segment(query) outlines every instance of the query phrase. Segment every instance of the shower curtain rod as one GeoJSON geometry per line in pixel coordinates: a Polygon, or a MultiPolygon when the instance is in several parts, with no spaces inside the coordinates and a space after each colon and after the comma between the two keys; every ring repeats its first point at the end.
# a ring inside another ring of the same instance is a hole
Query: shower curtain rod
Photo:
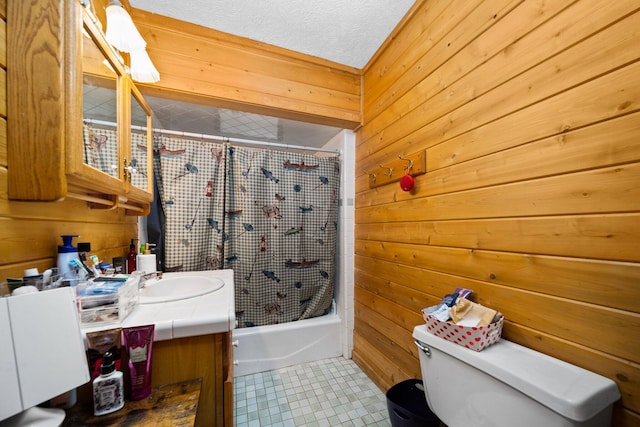
{"type": "MultiPolygon", "coordinates": [[[[272,147],[319,152],[334,153],[332,154],[340,155],[340,150],[336,149],[328,149],[307,147],[274,142],[262,141],[238,138],[192,133],[180,131],[154,129],[153,132],[164,134],[203,139],[208,139],[218,141],[242,144],[272,147]]],[[[83,121],[88,124],[94,124],[106,126],[116,127],[116,123],[106,121],[91,119],[84,119],[83,121]]],[[[135,130],[145,131],[146,133],[147,128],[142,126],[132,125],[131,128],[135,130]]]]}

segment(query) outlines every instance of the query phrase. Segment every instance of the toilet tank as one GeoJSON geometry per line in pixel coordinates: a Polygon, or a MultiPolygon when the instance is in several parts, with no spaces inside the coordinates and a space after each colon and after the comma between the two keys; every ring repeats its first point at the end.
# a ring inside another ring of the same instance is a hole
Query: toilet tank
{"type": "Polygon", "coordinates": [[[414,327],[413,336],[419,346],[425,347],[427,351],[420,350],[420,362],[427,402],[431,410],[449,427],[475,426],[510,427],[530,427],[610,426],[612,404],[621,397],[616,384],[610,379],[503,339],[480,352],[473,351],[430,334],[424,324],[414,327]]]}

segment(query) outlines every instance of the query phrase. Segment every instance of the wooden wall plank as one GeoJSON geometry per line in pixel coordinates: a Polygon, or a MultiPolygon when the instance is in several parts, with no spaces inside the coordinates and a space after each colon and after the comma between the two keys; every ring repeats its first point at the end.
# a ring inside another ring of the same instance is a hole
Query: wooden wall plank
{"type": "MultiPolygon", "coordinates": [[[[450,25],[445,12],[431,19],[426,31],[417,19],[409,19],[364,71],[363,126],[357,131],[355,197],[355,324],[368,323],[354,339],[354,359],[364,359],[363,367],[381,387],[393,384],[391,360],[375,364],[370,354],[378,344],[395,359],[403,355],[389,348],[408,346],[398,327],[410,332],[407,319],[416,319],[419,311],[459,286],[473,289],[477,300],[506,314],[504,337],[613,379],[624,396],[614,410],[614,427],[631,427],[640,417],[640,362],[638,342],[628,339],[629,330],[639,330],[640,261],[637,249],[640,245],[640,193],[635,189],[640,181],[640,73],[639,4],[627,0],[611,5],[608,1],[543,3],[522,0],[493,23],[475,7],[462,19],[487,27],[450,25]],[[415,190],[404,193],[396,184],[369,189],[368,172],[387,160],[423,150],[427,151],[427,173],[417,177],[415,190]],[[411,44],[424,34],[451,27],[432,43],[411,44]],[[407,61],[400,60],[388,45],[403,53],[411,45],[407,61]],[[452,52],[444,47],[449,41],[464,42],[452,52]]],[[[414,16],[428,12],[423,2],[414,16]]],[[[397,366],[412,366],[403,360],[397,366]]]]}
{"type": "MultiPolygon", "coordinates": [[[[569,362],[614,379],[619,385],[625,404],[635,408],[639,407],[638,396],[632,393],[640,378],[640,366],[610,356],[557,338],[508,321],[505,327],[504,337],[524,345],[536,347],[542,341],[549,349],[549,354],[555,357],[565,358],[569,362]]],[[[450,276],[449,285],[441,285],[448,280],[443,276],[434,281],[423,278],[414,277],[408,280],[408,286],[419,286],[441,288],[437,295],[443,295],[439,292],[449,292],[457,286],[473,288],[473,281],[459,281],[455,276],[450,276]]],[[[396,337],[403,337],[402,331],[394,331],[387,336],[395,340],[396,345],[404,349],[412,349],[406,343],[396,337]]],[[[377,281],[376,275],[363,281],[358,280],[357,287],[362,286],[372,292],[377,292],[375,285],[371,285],[371,281],[377,281]]],[[[373,319],[370,310],[360,317],[366,319],[368,323],[372,323],[371,327],[377,327],[380,322],[373,319]]],[[[433,305],[439,298],[423,299],[415,303],[420,307],[433,305]]],[[[396,270],[395,273],[387,273],[386,276],[401,277],[396,270]]],[[[361,312],[356,305],[356,314],[360,316],[361,312]]],[[[379,272],[389,272],[383,266],[379,272]]],[[[382,297],[388,297],[394,295],[385,293],[382,297]]],[[[398,287],[394,287],[393,291],[398,293],[398,287]]],[[[417,361],[417,354],[414,359],[417,361]]]]}
{"type": "MultiPolygon", "coordinates": [[[[63,244],[60,235],[67,234],[79,235],[74,240],[74,247],[79,242],[90,242],[92,246],[92,252],[97,252],[98,247],[101,251],[116,249],[121,252],[129,246],[130,238],[136,235],[135,223],[130,229],[130,234],[122,233],[123,224],[117,223],[96,225],[91,223],[77,223],[72,227],[67,224],[55,222],[49,220],[41,221],[33,221],[4,218],[0,217],[0,260],[0,264],[8,264],[49,257],[57,252],[57,246],[63,244]],[[87,236],[91,236],[91,240],[87,240],[87,236]]],[[[110,259],[105,260],[110,263],[110,259]]]]}
{"type": "MultiPolygon", "coordinates": [[[[430,172],[425,176],[416,177],[416,188],[410,193],[400,191],[398,186],[392,185],[384,187],[375,192],[365,193],[367,202],[372,205],[386,203],[390,200],[398,201],[513,182],[631,162],[640,157],[640,130],[637,125],[640,120],[640,113],[633,113],[616,119],[598,123],[543,139],[492,153],[479,151],[490,148],[480,148],[481,144],[440,144],[427,150],[427,168],[430,172]],[[456,151],[447,150],[445,146],[456,151]]],[[[368,184],[362,179],[356,184],[359,190],[366,191],[368,184]]]]}
{"type": "Polygon", "coordinates": [[[357,171],[360,172],[376,166],[385,158],[411,153],[423,146],[427,145],[434,147],[440,143],[450,140],[452,144],[440,158],[452,164],[454,160],[449,155],[454,145],[456,151],[467,150],[463,147],[468,144],[488,145],[482,149],[485,153],[494,152],[577,129],[602,121],[637,112],[640,107],[640,84],[632,77],[640,71],[640,64],[635,63],[558,95],[547,99],[481,126],[475,122],[479,127],[473,127],[472,122],[454,120],[453,116],[448,119],[441,119],[431,125],[419,128],[404,140],[400,140],[392,145],[357,163],[357,171]],[[451,122],[456,122],[455,130],[451,122]],[[428,144],[418,142],[428,140],[428,144]],[[459,136],[451,136],[451,132],[459,136]]]}
{"type": "MultiPolygon", "coordinates": [[[[633,392],[640,379],[640,366],[612,356],[548,334],[537,331],[507,320],[503,334],[505,338],[526,346],[537,348],[543,342],[551,356],[563,358],[569,362],[614,379],[620,388],[626,406],[636,409],[640,408],[640,400],[633,392]]],[[[399,268],[392,264],[383,263],[378,271],[372,271],[373,276],[362,274],[356,274],[356,287],[368,292],[366,298],[381,298],[392,299],[394,303],[404,303],[395,296],[405,286],[434,292],[439,297],[431,297],[425,293],[423,298],[418,297],[412,302],[417,314],[423,308],[437,303],[445,292],[449,293],[458,286],[477,290],[475,281],[454,276],[448,276],[428,271],[421,277],[417,274],[410,275],[404,274],[408,268],[399,268]],[[401,277],[406,283],[402,285],[392,283],[387,292],[379,293],[379,281],[384,280],[392,281],[401,277]]],[[[370,328],[378,328],[380,324],[385,324],[384,329],[378,331],[388,330],[387,337],[392,340],[396,346],[412,352],[416,363],[419,355],[413,353],[413,345],[404,339],[411,331],[396,330],[393,326],[385,325],[396,319],[393,314],[391,318],[384,317],[381,322],[372,310],[356,303],[356,318],[365,319],[370,328]]],[[[370,338],[365,334],[361,334],[372,342],[380,338],[370,338]]]]}
{"type": "MultiPolygon", "coordinates": [[[[398,150],[410,140],[412,152],[418,149],[432,147],[449,140],[458,148],[461,141],[490,141],[489,149],[495,151],[564,132],[600,121],[621,116],[638,110],[640,98],[638,84],[632,76],[639,72],[640,64],[635,63],[628,66],[554,96],[532,104],[523,109],[515,109],[513,114],[493,115],[489,112],[494,102],[500,104],[509,100],[488,99],[481,97],[464,106],[425,125],[408,122],[410,115],[405,116],[399,126],[418,129],[383,149],[381,143],[370,149],[373,154],[361,163],[361,167],[365,169],[377,164],[385,157],[402,154],[406,148],[398,150]],[[504,132],[507,143],[501,138],[495,138],[496,132],[504,132]],[[525,134],[528,139],[524,141],[520,140],[525,134]],[[603,94],[596,98],[593,93],[603,94]]],[[[391,132],[384,132],[385,138],[392,138],[391,132]]]]}
{"type": "MultiPolygon", "coordinates": [[[[537,328],[539,331],[570,342],[587,347],[596,340],[603,345],[599,348],[607,348],[606,353],[614,357],[630,359],[640,347],[640,342],[626,342],[628,338],[627,331],[636,330],[640,325],[636,315],[585,304],[547,296],[479,282],[465,286],[474,290],[474,301],[489,307],[499,307],[509,324],[517,324],[530,328],[534,325],[545,325],[537,328]],[[585,318],[594,320],[593,324],[586,324],[585,318]],[[605,323],[595,324],[596,319],[605,323]]],[[[359,303],[367,305],[388,319],[392,319],[398,324],[408,330],[412,330],[413,326],[423,323],[418,311],[413,311],[414,317],[408,316],[402,307],[394,303],[396,299],[393,293],[384,292],[382,287],[375,285],[380,280],[373,275],[356,274],[356,297],[359,303]],[[358,293],[362,283],[366,283],[369,291],[365,294],[358,293]],[[407,328],[405,319],[416,320],[407,328]]],[[[448,293],[455,289],[456,285],[450,285],[448,293]]],[[[433,305],[427,302],[423,308],[433,305]]]]}
{"type": "MultiPolygon", "coordinates": [[[[455,136],[505,115],[499,109],[513,107],[512,112],[520,106],[527,106],[559,92],[560,88],[575,86],[580,82],[585,82],[605,71],[598,71],[598,67],[610,70],[625,63],[637,54],[638,38],[625,30],[640,18],[635,14],[596,35],[588,46],[596,44],[596,50],[609,52],[594,64],[589,59],[594,55],[582,44],[578,44],[518,75],[514,73],[525,66],[518,60],[511,60],[514,49],[520,54],[516,57],[526,57],[525,51],[538,51],[530,45],[509,49],[509,55],[496,57],[445,90],[428,97],[417,88],[408,98],[421,100],[420,106],[408,105],[386,110],[393,116],[388,119],[396,125],[380,134],[367,146],[368,153],[363,150],[358,153],[358,159],[377,152],[393,143],[411,138],[414,144],[422,139],[430,141],[429,147],[436,141],[441,141],[438,126],[446,126],[451,137],[455,136]],[[509,80],[501,86],[497,86],[496,78],[501,76],[509,80]],[[410,131],[417,128],[426,128],[417,134],[410,131]],[[430,137],[425,133],[433,128],[435,133],[430,137]],[[470,110],[474,118],[466,120],[470,110]],[[552,82],[559,82],[556,88],[552,82]],[[481,115],[486,115],[487,119],[483,120],[481,115]],[[619,54],[624,50],[628,55],[619,54]],[[458,130],[460,126],[467,128],[458,130]]],[[[363,126],[363,139],[370,138],[369,123],[363,126]]],[[[431,90],[433,86],[425,83],[426,89],[431,90]]],[[[407,103],[400,99],[399,104],[407,103]]],[[[541,41],[533,39],[532,43],[541,41]]],[[[619,17],[615,14],[611,19],[619,17]]]]}
{"type": "MultiPolygon", "coordinates": [[[[161,77],[163,91],[149,93],[161,94],[167,91],[196,94],[201,99],[201,103],[215,105],[218,98],[235,102],[240,110],[250,110],[252,105],[259,105],[262,112],[267,107],[272,108],[271,117],[287,114],[286,110],[295,111],[298,115],[305,114],[309,116],[309,121],[320,122],[325,116],[328,123],[353,128],[359,119],[359,113],[348,106],[359,97],[317,90],[299,85],[295,87],[286,86],[288,82],[255,75],[249,75],[241,71],[226,72],[220,68],[207,70],[204,74],[185,78],[184,70],[187,66],[192,65],[193,61],[181,63],[175,59],[153,59],[159,70],[163,70],[161,77]],[[317,96],[333,103],[328,106],[311,100],[317,96]],[[210,75],[219,75],[215,82],[209,80],[210,75]],[[238,73],[245,74],[240,82],[238,73]]],[[[141,91],[146,94],[146,85],[140,85],[141,91]]],[[[176,99],[185,99],[174,94],[176,99]]],[[[154,87],[158,89],[159,83],[154,87]]]]}
{"type": "MultiPolygon", "coordinates": [[[[461,105],[464,101],[479,97],[531,68],[531,64],[540,64],[576,44],[584,35],[584,22],[590,22],[601,28],[627,15],[631,5],[621,3],[615,8],[608,8],[606,1],[578,4],[565,13],[558,13],[568,6],[567,2],[556,3],[550,8],[531,2],[526,2],[509,15],[509,19],[503,19],[461,52],[432,73],[427,73],[425,78],[413,87],[410,94],[402,97],[394,91],[395,102],[392,108],[385,110],[383,114],[364,125],[363,140],[366,140],[400,118],[397,113],[402,112],[402,116],[420,114],[426,118],[440,116],[429,111],[422,111],[427,102],[436,111],[452,111],[451,105],[461,105]],[[567,13],[578,18],[583,23],[567,25],[567,13]],[[591,16],[595,13],[599,14],[598,22],[594,24],[591,16]],[[551,27],[558,32],[550,32],[551,27]],[[478,47],[473,43],[482,43],[478,47]],[[550,15],[554,17],[547,22],[550,15]]],[[[395,86],[404,80],[416,80],[410,73],[425,76],[420,69],[413,69],[402,80],[388,83],[395,86]]],[[[440,63],[432,59],[431,63],[440,63]]]]}
{"type": "Polygon", "coordinates": [[[287,118],[292,115],[304,120],[329,125],[341,125],[353,129],[359,125],[361,119],[360,74],[359,70],[223,33],[217,31],[134,9],[132,15],[140,31],[147,41],[149,54],[161,74],[161,81],[152,85],[140,85],[144,94],[149,89],[154,93],[169,92],[165,96],[198,98],[203,103],[252,112],[287,118]]]}
{"type": "Polygon", "coordinates": [[[7,61],[6,52],[7,39],[6,38],[6,22],[4,19],[0,19],[0,67],[6,68],[7,61]]]}
{"type": "Polygon", "coordinates": [[[355,326],[355,328],[361,336],[386,355],[386,356],[396,368],[405,373],[410,377],[420,377],[420,367],[416,362],[418,354],[416,346],[413,343],[413,339],[410,333],[405,329],[399,326],[389,319],[370,309],[365,304],[358,304],[355,308],[359,319],[367,318],[371,320],[368,322],[359,321],[355,326]],[[411,354],[414,357],[406,357],[411,354]]]}
{"type": "Polygon", "coordinates": [[[388,295],[396,295],[391,299],[411,309],[417,310],[436,303],[456,287],[473,287],[474,281],[479,281],[517,288],[543,294],[627,311],[640,314],[640,309],[637,302],[640,298],[640,287],[631,285],[638,282],[640,268],[637,263],[620,263],[542,256],[532,256],[515,253],[484,251],[473,251],[441,247],[415,246],[385,243],[386,252],[373,242],[361,246],[356,257],[360,269],[364,272],[373,271],[379,279],[389,282],[382,286],[377,282],[372,292],[390,288],[388,295]],[[402,290],[402,286],[414,291],[402,290]]]}
{"type": "Polygon", "coordinates": [[[609,259],[628,262],[640,262],[640,255],[637,244],[640,237],[640,214],[628,214],[576,216],[562,216],[461,221],[433,221],[361,224],[355,231],[355,239],[478,249],[558,256],[578,257],[588,259],[609,259]]]}
{"type": "Polygon", "coordinates": [[[356,331],[354,334],[354,347],[358,349],[353,351],[353,360],[367,372],[371,373],[369,375],[384,392],[395,384],[408,378],[407,374],[398,369],[386,356],[386,355],[365,339],[356,331]]]}
{"type": "MultiPolygon", "coordinates": [[[[468,58],[452,61],[447,64],[453,70],[443,70],[442,74],[434,73],[414,88],[410,95],[400,97],[392,109],[387,109],[384,114],[363,127],[363,139],[367,140],[390,124],[401,119],[405,124],[420,117],[423,125],[454,110],[469,101],[486,96],[518,96],[517,101],[526,105],[529,98],[538,96],[541,90],[553,93],[554,87],[553,82],[564,79],[570,80],[559,84],[563,87],[574,85],[571,81],[585,81],[582,75],[597,76],[598,71],[583,67],[583,63],[599,67],[608,67],[610,60],[625,62],[616,55],[610,55],[608,61],[589,61],[594,52],[585,57],[580,50],[586,48],[584,43],[575,44],[578,37],[585,37],[580,31],[581,27],[564,28],[564,13],[504,49],[500,55],[495,55],[455,82],[444,77],[460,69],[466,69],[468,58]],[[560,31],[554,35],[553,43],[549,43],[549,26],[560,26],[560,31]],[[514,87],[516,92],[520,90],[523,94],[514,94],[514,87]],[[527,82],[523,86],[521,80],[527,82]]],[[[618,43],[629,44],[631,57],[635,49],[630,34],[623,29],[632,22],[606,29],[602,34],[596,33],[589,46],[594,45],[607,51],[619,51],[618,43]]],[[[607,25],[628,13],[629,6],[621,5],[603,16],[602,26],[607,25]]],[[[391,129],[387,129],[375,145],[379,148],[404,135],[394,133],[402,131],[395,126],[391,129]]],[[[588,16],[601,8],[602,4],[590,2],[583,5],[580,13],[588,21],[588,16]]],[[[500,113],[498,108],[511,103],[496,103],[489,99],[486,103],[496,107],[482,111],[489,114],[500,113]]],[[[504,38],[514,32],[507,27],[500,32],[504,38]]],[[[507,23],[518,25],[518,18],[507,23]]],[[[476,102],[486,102],[480,99],[476,102]]]]}
{"type": "MultiPolygon", "coordinates": [[[[162,83],[183,90],[190,90],[202,94],[215,94],[218,85],[233,91],[240,89],[247,94],[255,93],[259,96],[279,98],[296,97],[295,101],[302,104],[330,106],[354,114],[354,108],[359,100],[357,90],[358,80],[352,78],[350,82],[351,87],[342,89],[327,88],[319,85],[326,82],[313,83],[305,82],[293,82],[286,76],[273,73],[266,74],[265,69],[252,70],[248,69],[238,69],[227,63],[214,63],[198,58],[181,57],[177,55],[170,57],[158,55],[156,66],[163,70],[162,77],[162,83]],[[180,85],[189,82],[185,87],[180,85]]],[[[298,75],[312,72],[299,66],[298,75]]],[[[347,86],[338,81],[337,86],[347,86]]]]}
{"type": "MultiPolygon", "coordinates": [[[[469,22],[465,21],[473,10],[482,6],[482,2],[474,0],[465,2],[461,4],[454,4],[450,2],[424,2],[419,12],[412,19],[415,24],[408,27],[411,31],[405,31],[398,36],[393,44],[383,51],[372,66],[364,75],[363,82],[363,89],[367,94],[362,110],[367,114],[365,121],[370,122],[372,118],[379,114],[388,103],[387,99],[379,100],[383,95],[388,94],[385,98],[391,98],[395,95],[400,96],[407,92],[397,88],[394,84],[388,85],[385,82],[398,81],[401,75],[403,83],[408,81],[405,72],[412,69],[427,70],[426,74],[436,66],[432,61],[426,61],[420,62],[423,50],[439,43],[449,43],[454,40],[454,48],[449,49],[449,55],[459,49],[464,43],[454,37],[449,38],[447,42],[443,42],[443,38],[458,26],[469,25],[469,31],[477,31],[486,26],[486,21],[476,22],[469,22]]],[[[496,2],[495,11],[512,0],[503,0],[496,2]]],[[[413,82],[409,81],[405,86],[412,86],[413,82]]]]}
{"type": "MultiPolygon", "coordinates": [[[[369,105],[365,103],[366,117],[370,129],[365,131],[364,138],[369,139],[371,132],[376,133],[394,121],[393,115],[402,110],[409,111],[475,69],[486,61],[515,44],[530,31],[548,20],[570,5],[570,2],[556,2],[552,4],[542,4],[530,2],[484,2],[484,3],[454,27],[445,29],[452,30],[441,39],[425,45],[428,49],[416,49],[425,54],[413,66],[399,69],[398,73],[404,72],[403,78],[392,78],[380,85],[387,89],[371,106],[371,114],[368,110],[369,105]],[[412,95],[407,95],[410,90],[412,95]]],[[[365,85],[366,97],[365,102],[375,98],[376,94],[365,85]]],[[[451,8],[461,8],[459,3],[450,3],[451,8]]],[[[450,20],[443,20],[447,26],[450,20]]],[[[487,83],[495,81],[493,77],[487,83]]],[[[495,74],[500,75],[502,69],[495,74]]]]}
{"type": "MultiPolygon", "coordinates": [[[[0,117],[5,118],[7,117],[7,102],[6,91],[0,91],[0,117]]],[[[7,75],[5,69],[0,69],[0,87],[6,87],[7,81],[7,75]]]]}
{"type": "MultiPolygon", "coordinates": [[[[287,81],[292,85],[299,83],[312,87],[325,88],[330,79],[332,84],[329,90],[353,94],[358,94],[360,90],[358,74],[355,69],[334,64],[333,68],[325,66],[320,68],[317,62],[285,50],[271,50],[246,39],[224,35],[219,32],[192,25],[181,23],[175,20],[142,11],[135,11],[142,21],[140,26],[144,36],[154,40],[162,49],[163,55],[177,58],[182,64],[192,60],[196,70],[182,70],[189,75],[197,75],[204,71],[201,67],[215,66],[225,70],[245,71],[246,73],[266,76],[287,81]]],[[[262,90],[270,90],[263,86],[262,90]]]]}
{"type": "MultiPolygon", "coordinates": [[[[636,351],[640,350],[640,342],[627,342],[627,331],[640,329],[640,320],[637,315],[590,304],[581,303],[508,287],[477,282],[471,288],[475,293],[477,302],[489,307],[497,307],[510,322],[520,324],[531,328],[537,325],[541,331],[572,342],[587,346],[597,339],[609,354],[631,360],[636,351]],[[589,323],[584,322],[585,318],[592,319],[589,323]]],[[[358,301],[370,306],[385,317],[396,319],[396,322],[407,329],[411,329],[420,322],[419,311],[412,311],[418,318],[417,322],[396,303],[387,303],[381,300],[356,295],[358,301]]],[[[371,295],[378,295],[395,302],[396,296],[392,293],[384,293],[384,287],[374,286],[371,295]]],[[[356,273],[356,283],[363,281],[377,281],[373,273],[359,280],[360,275],[356,273]]],[[[449,293],[456,288],[451,286],[449,293]]]]}
{"type": "Polygon", "coordinates": [[[356,223],[374,223],[408,221],[493,218],[508,216],[536,216],[631,212],[637,209],[637,200],[640,200],[640,162],[565,175],[555,176],[510,184],[408,200],[373,207],[363,206],[365,201],[360,198],[356,204],[356,223]]]}
{"type": "Polygon", "coordinates": [[[7,151],[7,126],[6,119],[0,117],[0,169],[4,169],[4,172],[0,172],[6,174],[7,160],[6,149],[7,151]]]}

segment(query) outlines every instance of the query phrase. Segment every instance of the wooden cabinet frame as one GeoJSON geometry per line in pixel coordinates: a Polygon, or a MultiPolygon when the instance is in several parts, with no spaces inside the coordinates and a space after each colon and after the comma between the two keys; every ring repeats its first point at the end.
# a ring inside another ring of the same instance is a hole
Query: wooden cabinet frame
{"type": "Polygon", "coordinates": [[[133,92],[148,115],[147,126],[147,165],[151,171],[152,159],[151,110],[133,84],[117,54],[108,44],[92,17],[77,0],[26,0],[7,3],[7,58],[8,194],[10,200],[43,201],[57,201],[68,197],[87,200],[93,208],[125,208],[127,212],[136,215],[147,215],[153,195],[152,173],[148,173],[148,185],[146,190],[133,187],[127,179],[124,163],[130,152],[131,129],[130,99],[133,92]],[[83,162],[82,111],[82,46],[83,28],[92,36],[117,75],[118,140],[120,157],[118,176],[112,176],[88,165],[83,162]]]}

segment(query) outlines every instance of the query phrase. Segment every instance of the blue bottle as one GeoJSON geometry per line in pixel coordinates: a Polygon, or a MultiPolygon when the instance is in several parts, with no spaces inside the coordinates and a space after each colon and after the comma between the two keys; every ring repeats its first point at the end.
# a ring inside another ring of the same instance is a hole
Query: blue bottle
{"type": "Polygon", "coordinates": [[[75,270],[71,263],[73,259],[76,259],[79,264],[78,249],[72,245],[72,241],[73,237],[79,237],[76,235],[62,235],[63,245],[58,245],[58,256],[57,260],[58,274],[66,280],[71,280],[76,279],[75,270]]]}

